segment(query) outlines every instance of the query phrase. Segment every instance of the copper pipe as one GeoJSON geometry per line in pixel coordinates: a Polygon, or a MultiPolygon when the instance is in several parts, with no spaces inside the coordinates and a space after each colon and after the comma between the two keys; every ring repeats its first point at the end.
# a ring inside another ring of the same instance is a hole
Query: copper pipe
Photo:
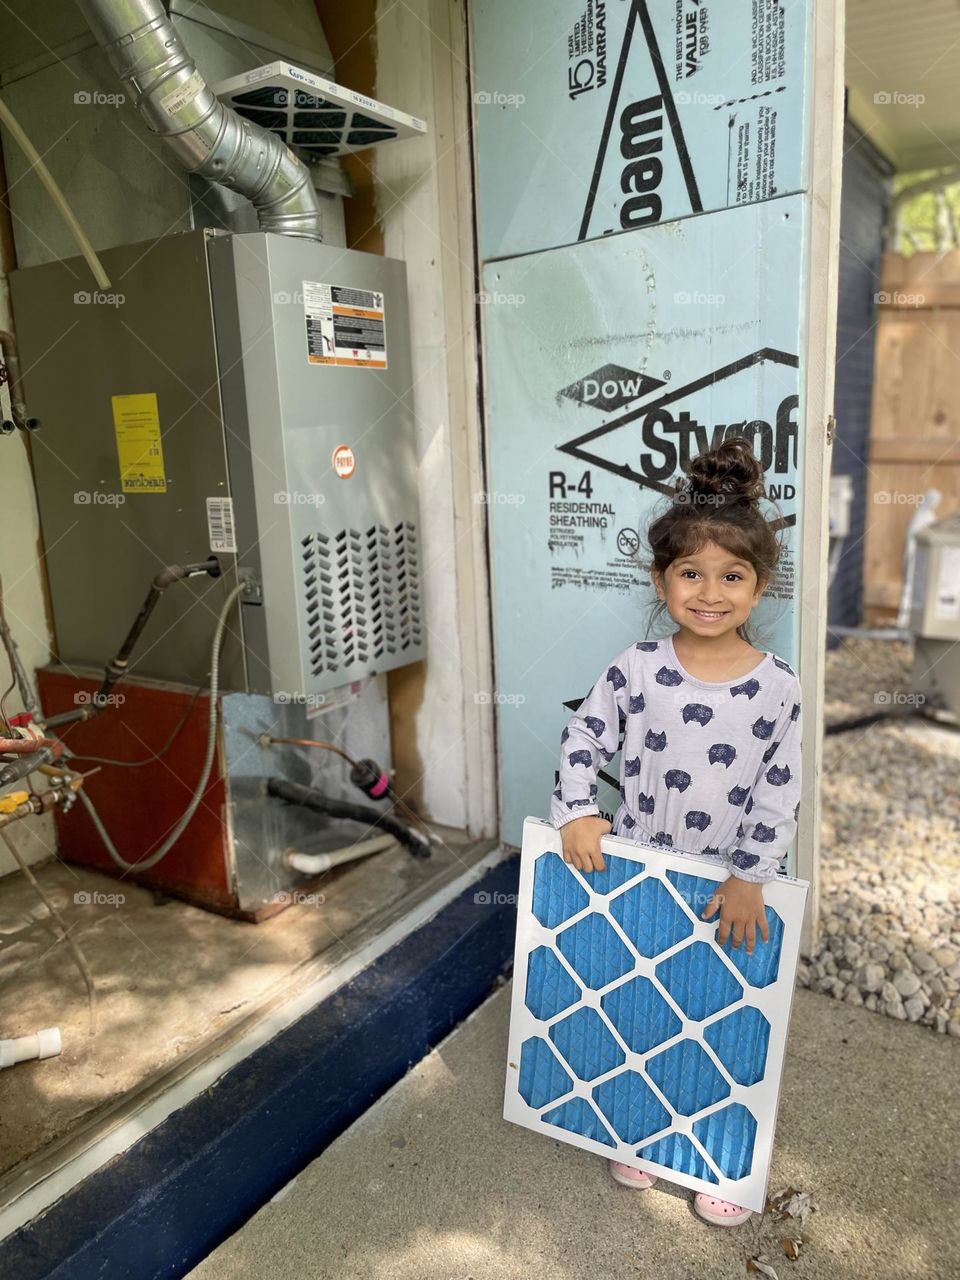
{"type": "Polygon", "coordinates": [[[281,737],[265,734],[259,739],[265,743],[278,743],[330,750],[348,762],[352,767],[356,767],[357,763],[350,755],[332,743],[316,740],[287,737],[281,737]]]}

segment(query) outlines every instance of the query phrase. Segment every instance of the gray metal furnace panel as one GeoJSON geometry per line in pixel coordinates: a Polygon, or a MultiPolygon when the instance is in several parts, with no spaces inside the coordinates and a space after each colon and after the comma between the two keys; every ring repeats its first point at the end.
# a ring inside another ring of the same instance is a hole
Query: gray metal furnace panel
{"type": "MultiPolygon", "coordinates": [[[[106,250],[100,257],[111,281],[109,292],[96,291],[82,257],[47,263],[13,272],[11,282],[27,404],[43,425],[30,441],[59,659],[67,665],[103,665],[115,654],[139,610],[152,579],[165,564],[204,561],[210,553],[206,499],[229,495],[205,244],[207,233],[198,231],[106,250]],[[123,491],[112,397],[155,394],[161,437],[163,485],[149,492],[123,491]]],[[[143,676],[196,684],[205,681],[216,615],[233,581],[234,555],[218,553],[225,575],[219,580],[202,577],[168,587],[135,651],[132,670],[143,676]]],[[[246,688],[240,627],[234,621],[225,634],[221,665],[223,689],[246,688]]]]}
{"type": "Polygon", "coordinates": [[[216,238],[209,247],[230,469],[235,494],[238,562],[259,572],[263,585],[263,634],[249,633],[252,689],[269,689],[279,700],[307,699],[365,676],[411,663],[424,655],[416,457],[405,268],[402,262],[289,237],[255,233],[216,238]],[[354,338],[345,336],[345,325],[358,325],[354,338]]]}

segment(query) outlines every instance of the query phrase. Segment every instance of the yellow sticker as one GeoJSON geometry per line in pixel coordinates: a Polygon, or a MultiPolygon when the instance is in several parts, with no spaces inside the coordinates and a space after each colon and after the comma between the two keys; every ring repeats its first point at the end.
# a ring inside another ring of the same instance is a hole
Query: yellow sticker
{"type": "Polygon", "coordinates": [[[122,493],[166,492],[166,478],[164,468],[157,398],[155,393],[112,396],[113,417],[117,444],[122,493]]]}

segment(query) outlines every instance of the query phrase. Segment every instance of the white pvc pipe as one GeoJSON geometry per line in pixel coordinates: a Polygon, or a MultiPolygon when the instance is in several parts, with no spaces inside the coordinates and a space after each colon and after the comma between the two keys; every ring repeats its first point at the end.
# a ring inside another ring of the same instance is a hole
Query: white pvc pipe
{"type": "Polygon", "coordinates": [[[54,1027],[41,1030],[34,1034],[14,1039],[0,1040],[0,1069],[7,1068],[24,1061],[60,1055],[62,1048],[59,1028],[54,1027]]]}
{"type": "Polygon", "coordinates": [[[25,154],[67,225],[101,290],[109,289],[110,281],[91,244],[63,194],[41,157],[5,102],[0,98],[0,121],[6,126],[25,154]]]}
{"type": "Polygon", "coordinates": [[[291,869],[307,874],[315,875],[324,872],[334,866],[363,857],[390,847],[396,843],[395,837],[388,835],[376,837],[330,853],[307,854],[291,850],[285,854],[283,861],[291,869]]]}

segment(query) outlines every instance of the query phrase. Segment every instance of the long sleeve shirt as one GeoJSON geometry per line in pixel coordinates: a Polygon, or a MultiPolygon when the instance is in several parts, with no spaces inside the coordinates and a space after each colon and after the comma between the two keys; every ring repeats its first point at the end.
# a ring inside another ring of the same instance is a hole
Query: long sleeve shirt
{"type": "Polygon", "coordinates": [[[717,857],[736,878],[762,883],[772,879],[796,834],[801,785],[802,718],[799,680],[788,664],[769,651],[748,674],[724,682],[704,682],[681,667],[670,636],[659,641],[638,642],[615,657],[562,730],[559,779],[550,801],[550,821],[557,828],[578,817],[599,814],[597,776],[601,765],[612,760],[622,742],[619,804],[611,833],[685,853],[717,857]]]}

